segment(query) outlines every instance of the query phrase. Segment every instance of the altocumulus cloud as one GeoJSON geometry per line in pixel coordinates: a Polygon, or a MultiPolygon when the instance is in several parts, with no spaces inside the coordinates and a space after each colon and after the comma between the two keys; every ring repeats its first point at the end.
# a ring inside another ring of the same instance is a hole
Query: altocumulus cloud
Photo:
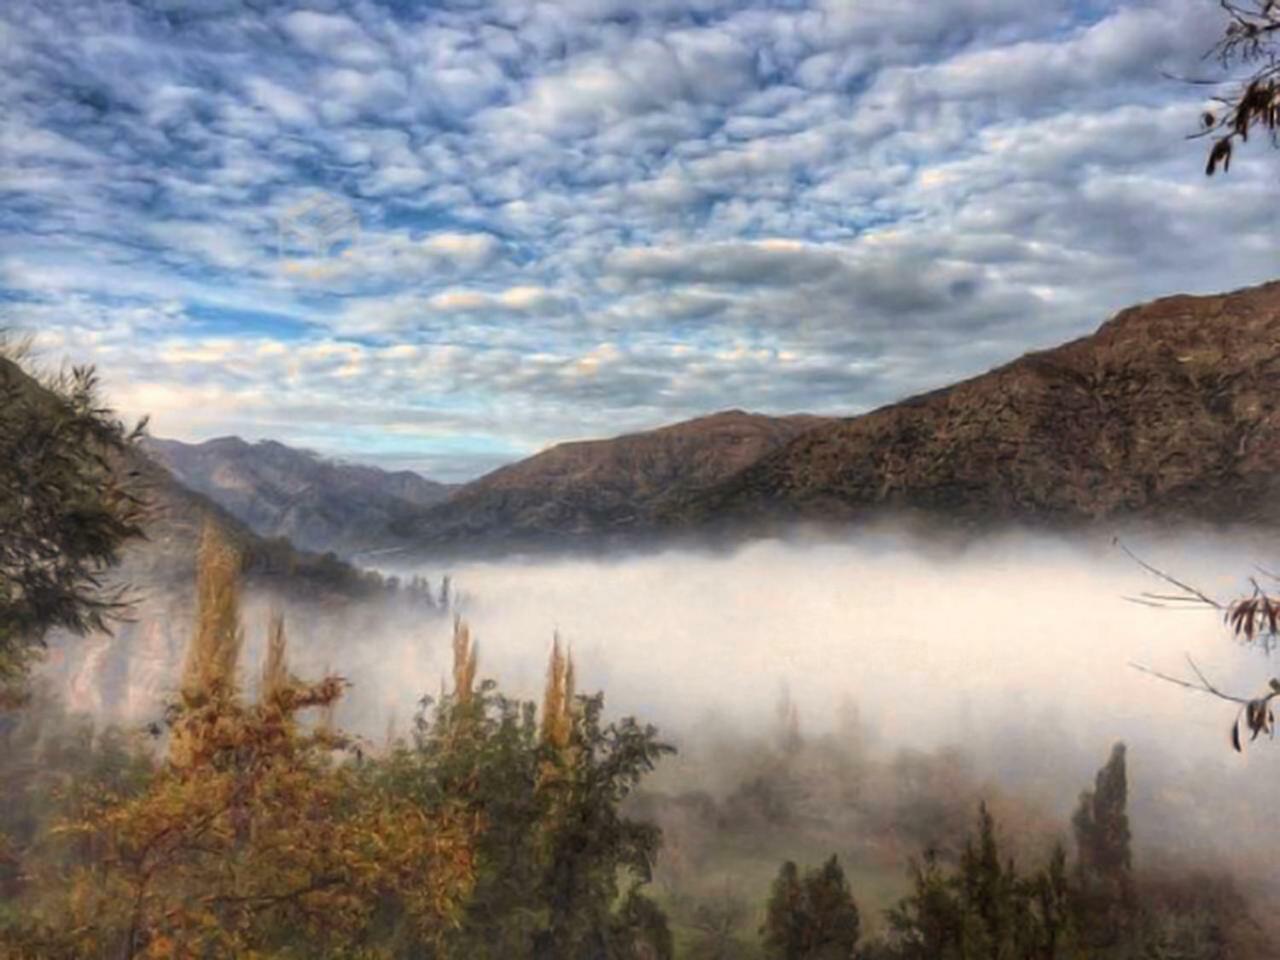
{"type": "Polygon", "coordinates": [[[848,414],[974,373],[1015,354],[1088,331],[1120,305],[1162,294],[1222,290],[1274,275],[1274,158],[1252,150],[1224,181],[1201,176],[1202,144],[1186,142],[1205,91],[1166,75],[1204,76],[1202,55],[1222,27],[1214,4],[1200,0],[956,0],[930,4],[741,0],[502,0],[414,5],[338,0],[308,6],[216,0],[11,0],[0,9],[0,323],[32,332],[48,358],[98,362],[114,402],[130,414],[153,413],[156,432],[190,438],[235,431],[462,478],[553,441],[644,427],[724,407],[848,414]]]}

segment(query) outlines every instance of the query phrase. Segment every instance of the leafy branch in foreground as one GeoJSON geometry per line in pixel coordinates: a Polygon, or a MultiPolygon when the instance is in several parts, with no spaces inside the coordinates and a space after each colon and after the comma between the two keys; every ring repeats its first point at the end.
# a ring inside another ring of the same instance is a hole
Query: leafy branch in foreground
{"type": "Polygon", "coordinates": [[[1224,34],[1209,52],[1225,69],[1237,64],[1249,66],[1251,71],[1247,78],[1234,82],[1232,92],[1212,98],[1216,106],[1201,115],[1201,131],[1193,136],[1213,138],[1205,173],[1212,176],[1220,166],[1225,174],[1229,169],[1236,142],[1247,142],[1251,129],[1262,128],[1270,135],[1273,146],[1280,145],[1280,63],[1277,59],[1277,34],[1280,30],[1280,4],[1273,0],[1253,0],[1247,3],[1219,0],[1220,8],[1228,15],[1224,34]]]}
{"type": "Polygon", "coordinates": [[[97,378],[90,367],[78,367],[40,383],[26,374],[12,358],[15,351],[0,341],[0,529],[5,533],[0,539],[0,682],[20,680],[49,628],[59,627],[78,632],[102,629],[124,612],[127,597],[122,589],[104,586],[104,573],[118,561],[123,544],[141,535],[144,505],[135,490],[126,455],[145,430],[145,423],[129,429],[99,402],[97,378]]]}
{"type": "MultiPolygon", "coordinates": [[[[1267,594],[1256,579],[1251,577],[1252,593],[1229,602],[1221,602],[1141,559],[1117,538],[1113,542],[1128,556],[1143,568],[1175,588],[1179,592],[1172,594],[1143,593],[1131,600],[1148,606],[1190,608],[1200,607],[1220,611],[1233,636],[1246,645],[1260,645],[1269,655],[1280,641],[1280,599],[1267,594]]],[[[1275,736],[1275,716],[1271,701],[1280,696],[1280,678],[1269,678],[1266,692],[1257,697],[1245,697],[1225,692],[1209,680],[1189,654],[1186,659],[1194,679],[1179,678],[1137,663],[1129,664],[1132,668],[1166,682],[1236,704],[1238,709],[1231,730],[1231,745],[1238,752],[1242,752],[1241,720],[1250,734],[1250,741],[1255,741],[1262,733],[1275,736]]]]}

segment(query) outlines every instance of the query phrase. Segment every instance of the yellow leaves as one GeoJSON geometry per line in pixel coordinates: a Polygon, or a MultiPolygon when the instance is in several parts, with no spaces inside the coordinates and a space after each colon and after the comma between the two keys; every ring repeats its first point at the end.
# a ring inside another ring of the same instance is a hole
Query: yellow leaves
{"type": "MultiPolygon", "coordinates": [[[[170,714],[170,756],[135,796],[103,793],[83,796],[78,809],[55,833],[78,851],[72,866],[48,882],[50,910],[74,956],[148,958],[274,957],[284,948],[306,943],[306,956],[374,956],[362,947],[376,910],[393,908],[405,916],[421,941],[432,941],[457,922],[474,882],[475,817],[461,811],[431,809],[370,787],[357,766],[339,761],[350,740],[332,728],[307,732],[296,716],[305,708],[331,709],[343,694],[347,681],[332,675],[310,684],[289,674],[283,620],[271,621],[258,703],[244,704],[235,687],[235,669],[243,637],[238,614],[238,555],[210,525],[201,545],[198,621],[186,662],[181,697],[170,714]]],[[[465,628],[460,631],[461,680],[469,690],[475,679],[475,649],[465,628]]]]}
{"type": "Polygon", "coordinates": [[[574,668],[571,656],[562,651],[559,635],[555,634],[553,641],[543,701],[541,734],[543,742],[560,750],[568,749],[573,730],[574,668]]]}
{"type": "Polygon", "coordinates": [[[469,627],[460,616],[455,616],[453,638],[453,663],[454,695],[457,703],[464,707],[470,702],[473,695],[478,666],[478,645],[474,642],[469,627]]]}
{"type": "Polygon", "coordinates": [[[286,636],[283,615],[278,611],[273,611],[270,618],[267,646],[262,672],[259,702],[264,705],[275,703],[282,697],[290,684],[286,655],[286,636]]]}
{"type": "MultiPolygon", "coordinates": [[[[190,709],[216,706],[235,697],[235,673],[244,637],[239,618],[239,576],[241,557],[213,520],[209,518],[204,524],[197,561],[197,617],[193,639],[188,647],[180,689],[183,706],[190,709]]],[[[181,730],[175,730],[170,741],[170,761],[178,766],[194,762],[201,749],[199,726],[189,725],[181,730]]]]}

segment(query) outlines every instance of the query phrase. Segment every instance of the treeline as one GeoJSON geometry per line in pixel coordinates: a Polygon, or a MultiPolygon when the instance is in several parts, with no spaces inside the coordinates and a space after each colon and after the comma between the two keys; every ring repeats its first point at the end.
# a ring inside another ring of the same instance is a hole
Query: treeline
{"type": "MultiPolygon", "coordinates": [[[[970,824],[910,861],[908,891],[881,916],[866,915],[837,855],[806,868],[790,860],[780,865],[764,904],[747,903],[737,887],[699,896],[696,885],[675,884],[680,955],[695,960],[1150,960],[1259,960],[1275,955],[1272,941],[1251,915],[1251,902],[1229,875],[1202,870],[1142,870],[1134,866],[1129,813],[1125,746],[1117,744],[1089,790],[1081,794],[1071,824],[1073,854],[1059,841],[1042,856],[1020,865],[988,804],[978,801],[970,824]]],[[[804,831],[783,826],[796,815],[787,809],[785,777],[755,778],[747,784],[759,804],[773,815],[772,826],[754,820],[752,831],[783,830],[800,843],[806,840],[804,831]]],[[[742,788],[729,794],[721,814],[742,815],[742,788]]],[[[713,857],[703,860],[703,869],[714,869],[713,857]]],[[[802,750],[798,740],[791,740],[790,750],[802,750]]]]}
{"type": "Polygon", "coordinates": [[[423,699],[411,738],[376,746],[337,731],[331,717],[346,683],[337,675],[307,682],[289,672],[283,621],[271,622],[265,660],[253,692],[237,684],[244,635],[239,612],[239,556],[210,526],[200,547],[197,620],[177,698],[140,743],[113,730],[100,736],[34,701],[4,717],[0,777],[5,801],[0,810],[0,956],[42,958],[222,957],[635,958],[672,955],[665,916],[642,892],[660,845],[656,828],[623,816],[619,807],[643,775],[669,750],[653,729],[629,720],[605,723],[602,698],[576,695],[571,659],[555,645],[542,705],[509,699],[478,677],[478,651],[464,622],[455,622],[453,686],[437,699],[423,699]]]}

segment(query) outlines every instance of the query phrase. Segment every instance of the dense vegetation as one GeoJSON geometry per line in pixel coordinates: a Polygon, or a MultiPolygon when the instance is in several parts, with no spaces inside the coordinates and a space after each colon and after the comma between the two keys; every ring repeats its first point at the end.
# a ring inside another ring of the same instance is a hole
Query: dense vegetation
{"type": "Polygon", "coordinates": [[[671,954],[664,916],[640,892],[658,850],[657,831],[620,815],[619,804],[666,748],[653,730],[630,721],[604,723],[601,698],[574,694],[572,663],[555,649],[543,707],[509,700],[477,677],[477,654],[465,624],[456,625],[454,685],[438,702],[424,701],[412,740],[374,748],[333,728],[329,713],[345,687],[337,675],[306,683],[289,673],[283,622],[273,620],[263,671],[252,700],[236,682],[243,636],[238,607],[240,558],[211,526],[201,547],[198,618],[178,696],[148,745],[113,731],[102,735],[48,711],[16,714],[3,728],[6,803],[0,822],[6,843],[1,942],[13,955],[39,957],[301,956],[314,957],[634,957],[671,954]]]}
{"type": "Polygon", "coordinates": [[[124,455],[141,435],[141,426],[129,430],[98,402],[94,371],[77,367],[39,386],[13,360],[14,349],[0,341],[0,540],[0,683],[13,684],[24,674],[30,658],[52,626],[77,631],[102,628],[120,608],[121,594],[102,588],[101,575],[119,560],[123,544],[142,534],[142,506],[122,465],[124,455]]]}

